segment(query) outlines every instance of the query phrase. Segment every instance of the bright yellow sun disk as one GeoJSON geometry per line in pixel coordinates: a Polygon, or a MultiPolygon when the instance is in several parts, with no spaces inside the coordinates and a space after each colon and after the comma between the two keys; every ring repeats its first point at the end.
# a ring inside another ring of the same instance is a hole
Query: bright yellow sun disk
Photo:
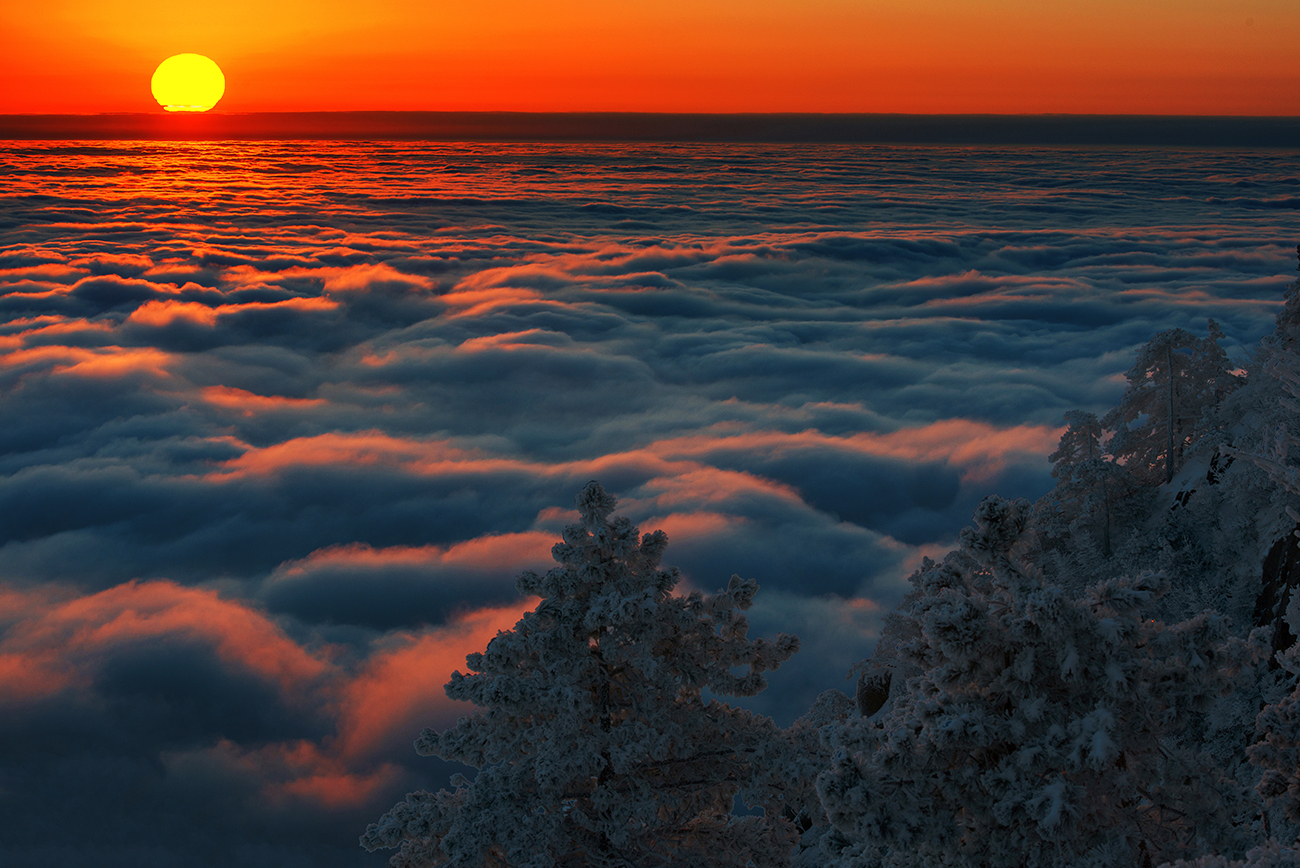
{"type": "Polygon", "coordinates": [[[187,53],[170,57],[159,64],[152,77],[151,84],[152,95],[166,111],[206,111],[214,107],[224,94],[225,80],[223,73],[215,62],[202,55],[187,53]]]}

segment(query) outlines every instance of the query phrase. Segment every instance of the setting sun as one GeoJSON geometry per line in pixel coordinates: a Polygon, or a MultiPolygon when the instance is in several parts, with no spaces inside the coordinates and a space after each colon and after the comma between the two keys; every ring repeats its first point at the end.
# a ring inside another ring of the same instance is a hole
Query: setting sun
{"type": "Polygon", "coordinates": [[[203,55],[186,53],[170,57],[159,64],[152,77],[151,84],[152,94],[159,104],[168,111],[179,112],[204,112],[214,107],[224,94],[225,80],[223,73],[216,63],[203,55]]]}

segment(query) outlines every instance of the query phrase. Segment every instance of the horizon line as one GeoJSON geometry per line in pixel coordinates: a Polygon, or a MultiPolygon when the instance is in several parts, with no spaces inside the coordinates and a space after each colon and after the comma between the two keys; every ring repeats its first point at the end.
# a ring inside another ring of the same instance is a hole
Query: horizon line
{"type": "Polygon", "coordinates": [[[1020,112],[981,112],[812,111],[798,110],[764,111],[721,111],[582,109],[549,110],[503,109],[298,109],[230,110],[218,108],[202,111],[177,113],[159,109],[63,112],[0,112],[0,117],[73,117],[128,116],[187,117],[227,115],[332,114],[373,114],[396,115],[424,114],[453,115],[627,115],[668,116],[793,116],[946,118],[951,117],[1002,117],[1009,118],[1032,117],[1119,118],[1276,119],[1300,119],[1300,114],[1207,114],[1132,112],[1060,112],[1056,111],[1020,112]]]}
{"type": "Polygon", "coordinates": [[[801,112],[450,111],[446,110],[354,110],[161,112],[40,113],[0,114],[0,140],[411,140],[499,142],[654,142],[1029,145],[1100,145],[1300,148],[1300,115],[1175,115],[1047,113],[1025,114],[940,114],[801,112]]]}

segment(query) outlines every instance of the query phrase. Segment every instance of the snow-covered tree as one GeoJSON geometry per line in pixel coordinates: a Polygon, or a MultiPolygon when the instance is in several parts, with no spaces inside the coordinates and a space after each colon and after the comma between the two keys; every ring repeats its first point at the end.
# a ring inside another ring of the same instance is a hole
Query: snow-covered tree
{"type": "MultiPolygon", "coordinates": [[[[1262,739],[1247,751],[1251,761],[1265,770],[1257,790],[1262,797],[1280,804],[1287,819],[1294,823],[1300,823],[1300,682],[1296,687],[1278,701],[1263,707],[1256,721],[1256,730],[1262,739]]],[[[1278,661],[1294,684],[1300,677],[1300,644],[1293,644],[1289,649],[1277,655],[1278,661]]],[[[1292,597],[1286,615],[1294,634],[1300,635],[1300,597],[1292,597]]]]}
{"type": "Polygon", "coordinates": [[[824,868],[819,839],[830,829],[828,818],[816,790],[816,780],[819,773],[830,765],[831,751],[822,736],[827,727],[843,726],[850,718],[858,716],[858,707],[854,699],[838,690],[831,689],[819,694],[810,709],[782,733],[791,744],[781,772],[789,784],[784,794],[785,816],[793,822],[801,838],[794,855],[793,868],[824,868]]]}
{"type": "MultiPolygon", "coordinates": [[[[1300,643],[1290,647],[1275,656],[1292,687],[1286,695],[1261,709],[1256,721],[1256,731],[1262,739],[1248,750],[1251,761],[1265,770],[1256,791],[1265,798],[1281,806],[1287,819],[1293,823],[1300,823],[1300,643]]],[[[1300,467],[1291,455],[1300,442],[1293,430],[1300,408],[1300,355],[1277,341],[1273,347],[1265,370],[1277,380],[1286,396],[1278,397],[1278,404],[1293,423],[1280,422],[1265,443],[1266,449],[1262,452],[1233,451],[1263,469],[1278,487],[1292,495],[1300,495],[1300,467]]],[[[1292,595],[1286,609],[1286,620],[1292,636],[1300,636],[1300,596],[1292,595]]],[[[1292,520],[1300,522],[1300,514],[1290,505],[1285,508],[1292,520]]],[[[1279,331],[1283,328],[1284,320],[1279,316],[1279,331]]]]}
{"type": "Polygon", "coordinates": [[[1112,514],[1115,497],[1123,488],[1122,470],[1102,446],[1107,432],[1095,414],[1079,410],[1065,412],[1067,427],[1059,442],[1058,449],[1048,457],[1053,466],[1051,474],[1057,481],[1054,488],[1039,506],[1036,521],[1040,528],[1049,524],[1057,536],[1072,535],[1077,537],[1082,530],[1095,530],[1100,540],[1104,557],[1111,557],[1112,514]]]}
{"type": "MultiPolygon", "coordinates": [[[[1261,452],[1244,452],[1240,450],[1230,450],[1235,454],[1243,456],[1261,468],[1282,488],[1292,494],[1300,495],[1300,466],[1292,457],[1293,450],[1300,446],[1300,440],[1287,422],[1281,421],[1265,437],[1265,450],[1261,452]]],[[[1294,421],[1300,420],[1300,373],[1300,354],[1292,350],[1279,348],[1271,351],[1264,370],[1280,384],[1285,394],[1277,399],[1278,406],[1294,421]]],[[[1291,510],[1293,520],[1300,521],[1300,515],[1291,510]]]]}
{"type": "Polygon", "coordinates": [[[552,553],[560,565],[543,576],[527,571],[516,580],[519,592],[544,598],[509,631],[499,633],[484,651],[467,656],[468,674],[454,673],[445,693],[481,708],[441,734],[427,728],[416,742],[417,752],[478,767],[476,778],[454,777],[455,792],[414,792],[368,829],[361,843],[369,850],[401,846],[390,862],[396,868],[431,866],[508,866],[512,868],[698,866],[786,865],[796,837],[792,822],[783,816],[785,781],[781,776],[791,745],[768,718],[703,697],[704,693],[750,697],[765,688],[764,672],[775,668],[797,651],[798,638],[782,634],[773,641],[748,639],[745,615],[759,586],[733,575],[725,593],[673,595],[679,571],[659,568],[667,540],[662,530],[642,537],[626,517],[609,518],[616,500],[593,481],[575,499],[581,522],[567,527],[552,553]],[[766,816],[732,816],[737,794],[749,805],[763,805],[766,816]]]}
{"type": "Polygon", "coordinates": [[[1097,583],[1078,601],[1044,580],[1024,557],[1030,514],[1028,502],[985,498],[956,550],[940,564],[929,560],[911,578],[914,588],[889,628],[904,638],[892,644],[903,660],[896,669],[918,673],[893,689],[889,704],[871,719],[856,719],[828,733],[837,754],[816,785],[835,830],[822,839],[828,862],[841,868],[976,868],[1066,868],[1138,865],[1209,852],[1239,856],[1251,842],[1248,824],[1256,808],[1247,791],[1210,758],[1179,747],[1178,739],[1231,686],[1247,653],[1245,642],[1231,637],[1226,619],[1208,612],[1170,627],[1152,617],[1153,604],[1169,585],[1162,576],[1149,573],[1097,583]]]}
{"type": "Polygon", "coordinates": [[[1244,860],[1231,860],[1225,857],[1216,855],[1204,856],[1190,861],[1181,859],[1174,862],[1165,864],[1160,868],[1296,868],[1300,863],[1300,848],[1280,846],[1276,841],[1269,841],[1249,851],[1244,860]]]}
{"type": "MultiPolygon", "coordinates": [[[[1294,348],[1300,340],[1300,280],[1296,280],[1284,293],[1285,308],[1278,314],[1276,321],[1276,329],[1274,334],[1265,339],[1264,343],[1289,348],[1294,348]]],[[[1300,260],[1300,245],[1296,245],[1297,259],[1300,260]]],[[[1300,262],[1296,270],[1300,272],[1300,262]]]]}
{"type": "Polygon", "coordinates": [[[1109,448],[1131,474],[1149,484],[1167,483],[1173,478],[1186,451],[1198,434],[1197,425],[1226,395],[1241,384],[1241,380],[1232,370],[1225,353],[1218,344],[1224,332],[1210,319],[1208,336],[1202,339],[1183,329],[1171,329],[1158,333],[1140,349],[1134,366],[1126,374],[1128,385],[1119,405],[1100,421],[1105,427],[1116,432],[1109,448]]]}

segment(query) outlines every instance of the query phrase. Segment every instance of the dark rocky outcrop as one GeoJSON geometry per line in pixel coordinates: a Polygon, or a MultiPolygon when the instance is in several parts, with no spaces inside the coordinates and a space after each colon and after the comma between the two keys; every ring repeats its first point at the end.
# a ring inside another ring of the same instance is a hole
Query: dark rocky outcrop
{"type": "MultiPolygon", "coordinates": [[[[1288,648],[1294,643],[1296,638],[1290,629],[1285,617],[1287,606],[1295,590],[1300,584],[1300,537],[1296,536],[1300,529],[1300,523],[1296,528],[1275,542],[1263,561],[1261,589],[1256,601],[1253,619],[1256,626],[1274,626],[1272,645],[1275,652],[1288,648]]],[[[1270,660],[1270,667],[1277,668],[1276,660],[1270,660]]]]}
{"type": "Polygon", "coordinates": [[[870,717],[883,707],[888,698],[892,676],[888,671],[883,674],[872,677],[860,675],[857,683],[856,698],[859,711],[863,717],[870,717]]]}

